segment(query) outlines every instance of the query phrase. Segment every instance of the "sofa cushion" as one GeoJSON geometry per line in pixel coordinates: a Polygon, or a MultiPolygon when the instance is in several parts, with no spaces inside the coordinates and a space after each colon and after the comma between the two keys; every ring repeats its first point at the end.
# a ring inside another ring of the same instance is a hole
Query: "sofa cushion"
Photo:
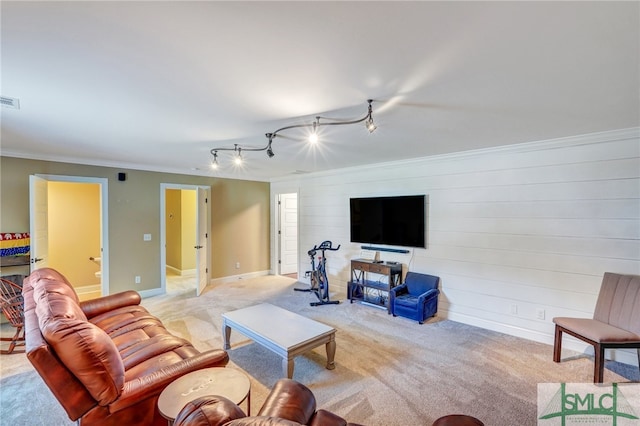
{"type": "MultiPolygon", "coordinates": [[[[71,298],[76,304],[79,304],[79,300],[75,291],[72,286],[64,276],[57,271],[51,268],[41,268],[31,273],[30,278],[34,285],[34,290],[37,291],[37,287],[46,287],[47,292],[56,292],[71,298]]],[[[34,297],[37,301],[36,295],[34,291],[34,297]]]]}
{"type": "Polygon", "coordinates": [[[44,338],[51,345],[62,362],[87,389],[94,399],[101,405],[107,405],[116,399],[122,391],[124,384],[124,367],[118,351],[112,339],[101,329],[88,321],[79,306],[74,297],[69,296],[64,282],[41,277],[34,285],[34,296],[39,325],[44,338]]]}
{"type": "Polygon", "coordinates": [[[89,322],[75,319],[57,318],[48,321],[42,329],[43,336],[54,349],[56,353],[65,365],[83,384],[100,405],[106,405],[114,401],[121,394],[124,384],[124,366],[114,343],[105,332],[89,322]]]}

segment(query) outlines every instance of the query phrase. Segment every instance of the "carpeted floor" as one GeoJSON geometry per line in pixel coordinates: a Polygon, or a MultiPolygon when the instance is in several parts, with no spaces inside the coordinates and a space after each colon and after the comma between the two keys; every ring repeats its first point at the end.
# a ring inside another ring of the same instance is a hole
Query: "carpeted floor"
{"type": "MultiPolygon", "coordinates": [[[[446,414],[461,413],[472,415],[493,426],[537,425],[537,383],[591,382],[593,370],[593,360],[565,351],[562,364],[552,363],[552,346],[546,345],[446,320],[435,318],[422,325],[406,319],[389,316],[384,310],[346,301],[343,294],[331,295],[335,299],[343,300],[341,304],[312,307],[308,304],[316,298],[311,294],[292,291],[294,287],[303,285],[288,277],[266,276],[223,285],[210,285],[198,299],[195,295],[195,285],[187,279],[173,279],[167,295],[144,299],[143,305],[162,320],[173,333],[189,340],[200,350],[222,347],[221,313],[263,302],[268,302],[337,328],[336,369],[325,370],[326,354],[323,346],[296,358],[294,378],[312,389],[320,407],[334,412],[353,422],[369,425],[429,425],[437,418],[446,414]]],[[[63,425],[72,424],[53,396],[22,354],[0,357],[2,377],[0,381],[0,423],[8,425],[63,425]]],[[[234,331],[231,338],[230,367],[242,369],[250,376],[252,385],[251,412],[257,413],[269,390],[282,375],[282,364],[280,358],[234,331]]],[[[611,362],[606,365],[605,381],[638,381],[640,375],[636,367],[611,362]]],[[[3,334],[11,332],[3,327],[3,334]]]]}

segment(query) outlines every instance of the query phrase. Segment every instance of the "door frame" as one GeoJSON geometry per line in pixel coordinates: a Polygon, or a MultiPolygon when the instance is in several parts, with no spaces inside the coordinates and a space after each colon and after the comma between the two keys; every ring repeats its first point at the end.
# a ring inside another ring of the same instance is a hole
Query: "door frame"
{"type": "MultiPolygon", "coordinates": [[[[33,174],[37,177],[52,182],[62,182],[86,184],[98,184],[100,188],[100,208],[101,216],[100,220],[101,258],[101,291],[103,296],[109,295],[109,240],[109,231],[108,227],[109,223],[108,214],[108,178],[74,176],[43,174],[33,174]]],[[[32,206],[30,206],[30,216],[33,215],[32,206]]],[[[32,234],[31,238],[35,238],[32,234]]]]}
{"type": "Polygon", "coordinates": [[[281,265],[280,260],[282,257],[282,249],[281,238],[279,233],[280,229],[281,205],[280,203],[281,195],[295,193],[297,196],[297,207],[296,211],[297,217],[297,240],[298,264],[297,273],[300,278],[300,198],[300,194],[298,190],[290,190],[288,191],[282,190],[273,194],[274,210],[273,231],[274,236],[273,241],[275,250],[274,251],[275,256],[272,257],[273,264],[272,269],[276,275],[281,275],[281,265]]]}
{"type": "MultiPolygon", "coordinates": [[[[161,294],[166,294],[166,204],[166,190],[172,189],[179,190],[195,190],[197,194],[199,188],[205,190],[210,201],[211,197],[211,186],[205,185],[189,185],[183,184],[161,183],[160,186],[160,260],[161,294]]],[[[207,261],[206,265],[207,271],[207,285],[210,281],[211,265],[211,210],[210,204],[207,204],[206,212],[207,220],[207,227],[209,238],[207,238],[205,249],[207,261]]],[[[194,289],[199,293],[198,283],[196,279],[194,283],[194,289]]],[[[198,206],[196,206],[196,217],[198,213],[198,206]]]]}

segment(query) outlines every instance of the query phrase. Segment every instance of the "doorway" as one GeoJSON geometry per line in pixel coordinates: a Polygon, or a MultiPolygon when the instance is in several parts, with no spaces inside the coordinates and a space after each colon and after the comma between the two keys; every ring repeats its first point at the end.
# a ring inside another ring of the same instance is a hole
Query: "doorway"
{"type": "Polygon", "coordinates": [[[81,300],[89,299],[109,294],[108,266],[109,262],[108,249],[108,210],[107,206],[108,180],[104,178],[48,175],[31,175],[30,180],[30,218],[31,248],[31,271],[47,266],[54,268],[63,274],[70,282],[81,300]]]}
{"type": "Polygon", "coordinates": [[[210,243],[209,239],[210,219],[210,209],[208,205],[210,187],[170,184],[161,184],[161,284],[163,293],[172,292],[186,292],[195,291],[196,295],[200,295],[208,283],[210,274],[210,243]]]}
{"type": "Polygon", "coordinates": [[[276,204],[278,207],[277,222],[278,228],[277,251],[278,255],[279,275],[287,275],[297,280],[298,276],[298,193],[284,193],[277,195],[278,199],[276,204]]]}

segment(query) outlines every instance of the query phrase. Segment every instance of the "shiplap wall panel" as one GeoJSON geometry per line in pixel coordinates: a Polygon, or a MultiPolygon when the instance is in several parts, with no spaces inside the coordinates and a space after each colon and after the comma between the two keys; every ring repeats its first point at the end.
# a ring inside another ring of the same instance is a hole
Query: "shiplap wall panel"
{"type": "Polygon", "coordinates": [[[553,340],[552,317],[557,316],[592,316],[603,273],[607,271],[640,274],[640,129],[624,130],[509,146],[484,150],[366,166],[315,174],[294,176],[272,182],[273,194],[294,190],[299,193],[300,271],[309,269],[307,250],[326,239],[342,245],[340,251],[327,254],[331,288],[344,294],[350,275],[350,260],[361,256],[361,244],[349,243],[349,198],[356,197],[425,194],[427,198],[427,249],[412,248],[408,254],[382,253],[382,259],[403,262],[404,269],[439,275],[442,281],[439,315],[463,322],[549,343],[553,340]],[[536,317],[539,309],[546,311],[544,321],[536,317]],[[517,306],[517,314],[512,313],[512,305],[517,306]]]}

